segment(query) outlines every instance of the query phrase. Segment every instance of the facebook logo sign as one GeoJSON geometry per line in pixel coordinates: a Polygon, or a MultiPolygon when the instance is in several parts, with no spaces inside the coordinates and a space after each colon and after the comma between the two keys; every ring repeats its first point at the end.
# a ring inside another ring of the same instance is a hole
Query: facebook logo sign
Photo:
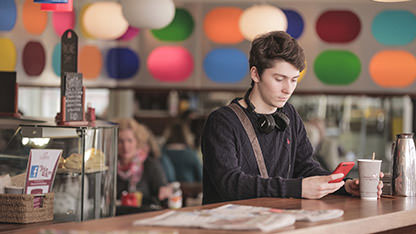
{"type": "Polygon", "coordinates": [[[37,165],[35,165],[31,167],[30,174],[30,178],[36,178],[39,170],[39,166],[37,165]]]}

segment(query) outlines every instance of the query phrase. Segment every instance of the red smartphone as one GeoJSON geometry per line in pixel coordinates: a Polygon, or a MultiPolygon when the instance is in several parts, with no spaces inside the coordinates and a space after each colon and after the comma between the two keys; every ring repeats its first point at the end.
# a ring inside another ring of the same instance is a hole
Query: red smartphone
{"type": "Polygon", "coordinates": [[[344,178],[349,172],[353,167],[356,164],[353,162],[341,162],[332,173],[333,174],[343,173],[344,175],[343,177],[335,180],[329,181],[329,183],[336,183],[342,181],[344,178]]]}

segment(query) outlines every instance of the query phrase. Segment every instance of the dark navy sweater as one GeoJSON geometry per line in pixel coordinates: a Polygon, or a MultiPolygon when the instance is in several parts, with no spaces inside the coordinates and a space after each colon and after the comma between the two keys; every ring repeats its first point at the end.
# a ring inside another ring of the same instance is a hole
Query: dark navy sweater
{"type": "MultiPolygon", "coordinates": [[[[222,107],[212,112],[207,119],[202,136],[203,170],[203,204],[260,197],[289,197],[300,198],[302,193],[301,188],[303,177],[319,175],[327,175],[331,173],[321,168],[320,164],[312,158],[313,149],[307,137],[303,122],[291,103],[286,103],[282,110],[290,119],[290,125],[282,132],[276,129],[268,134],[259,132],[256,123],[256,114],[249,112],[243,108],[253,125],[262,151],[269,178],[261,178],[252,146],[246,133],[236,114],[228,107],[222,107]]],[[[239,98],[232,101],[238,103],[239,98]]]]}

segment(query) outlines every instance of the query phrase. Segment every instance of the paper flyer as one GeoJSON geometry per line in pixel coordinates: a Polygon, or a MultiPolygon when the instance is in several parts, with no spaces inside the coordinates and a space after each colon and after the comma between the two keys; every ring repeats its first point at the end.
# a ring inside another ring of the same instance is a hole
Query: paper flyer
{"type": "Polygon", "coordinates": [[[24,194],[43,194],[51,192],[59,158],[60,158],[63,150],[51,149],[31,149],[27,166],[26,180],[24,194]]]}

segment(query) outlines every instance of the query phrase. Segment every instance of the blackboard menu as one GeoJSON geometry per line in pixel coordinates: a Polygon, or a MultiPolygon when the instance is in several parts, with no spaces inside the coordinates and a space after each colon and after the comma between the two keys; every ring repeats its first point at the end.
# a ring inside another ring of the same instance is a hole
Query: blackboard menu
{"type": "Polygon", "coordinates": [[[83,94],[82,75],[81,73],[69,72],[65,72],[63,78],[63,88],[64,88],[63,92],[65,99],[65,117],[64,121],[83,121],[83,104],[84,106],[83,99],[83,94]]]}
{"type": "Polygon", "coordinates": [[[61,40],[61,72],[77,72],[77,68],[78,46],[78,36],[73,30],[69,29],[63,33],[61,40]]]}
{"type": "Polygon", "coordinates": [[[16,72],[5,72],[1,71],[0,74],[0,113],[16,113],[17,111],[17,102],[16,81],[16,72]]]}

